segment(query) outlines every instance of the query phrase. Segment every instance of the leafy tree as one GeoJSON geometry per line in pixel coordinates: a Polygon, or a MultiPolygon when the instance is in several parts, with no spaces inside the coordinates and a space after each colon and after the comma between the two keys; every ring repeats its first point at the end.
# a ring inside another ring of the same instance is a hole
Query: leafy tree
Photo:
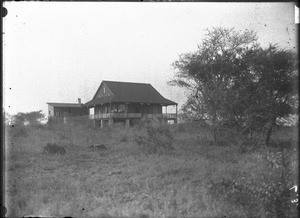
{"type": "Polygon", "coordinates": [[[296,56],[293,52],[284,50],[279,50],[276,45],[271,45],[266,49],[258,49],[253,59],[249,60],[251,73],[256,77],[251,82],[251,89],[247,90],[248,94],[246,98],[248,110],[245,111],[248,118],[248,124],[245,129],[254,127],[257,130],[265,131],[266,135],[266,145],[269,145],[271,134],[277,120],[286,116],[297,113],[298,99],[298,91],[297,87],[298,77],[298,65],[296,56]]]}
{"type": "Polygon", "coordinates": [[[20,112],[17,114],[13,116],[13,118],[15,125],[21,125],[21,126],[25,125],[36,126],[40,125],[42,120],[45,119],[45,115],[42,112],[42,110],[38,110],[40,111],[35,111],[26,113],[20,112]]]}
{"type": "Polygon", "coordinates": [[[263,49],[258,44],[256,35],[253,31],[238,32],[233,29],[213,28],[212,30],[208,30],[202,43],[198,46],[198,50],[193,53],[183,54],[173,64],[175,71],[174,79],[169,82],[170,85],[175,85],[189,89],[190,91],[187,102],[183,105],[182,110],[187,116],[210,121],[212,127],[214,140],[217,141],[217,137],[218,129],[225,124],[230,127],[241,133],[246,134],[254,132],[265,134],[266,138],[265,142],[268,146],[272,131],[278,119],[289,115],[296,112],[298,104],[298,99],[296,83],[298,80],[298,63],[296,60],[296,56],[293,52],[284,50],[279,50],[276,45],[270,45],[269,48],[263,49]]]}
{"type": "Polygon", "coordinates": [[[203,120],[207,119],[207,118],[203,112],[204,111],[203,106],[202,102],[201,104],[201,99],[194,96],[192,95],[194,94],[190,94],[187,100],[187,101],[182,107],[179,114],[180,118],[184,121],[203,120]]]}
{"type": "MultiPolygon", "coordinates": [[[[175,85],[189,89],[191,92],[186,103],[183,108],[184,110],[196,113],[198,117],[211,120],[214,140],[217,141],[217,131],[222,122],[228,119],[232,119],[234,106],[239,105],[238,99],[239,89],[234,90],[235,81],[240,78],[247,72],[248,66],[244,57],[248,55],[250,51],[257,49],[258,46],[256,34],[252,31],[238,32],[233,29],[217,28],[213,28],[212,30],[208,30],[203,41],[198,47],[197,52],[180,55],[179,59],[172,64],[176,71],[174,79],[169,82],[170,85],[175,85]]],[[[236,116],[240,115],[237,112],[236,116]]]]}

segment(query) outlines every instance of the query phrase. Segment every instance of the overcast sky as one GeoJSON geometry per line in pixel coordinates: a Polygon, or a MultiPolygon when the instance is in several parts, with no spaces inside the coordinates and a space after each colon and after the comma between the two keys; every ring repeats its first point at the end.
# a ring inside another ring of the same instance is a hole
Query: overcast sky
{"type": "Polygon", "coordinates": [[[11,114],[41,110],[47,114],[47,107],[46,102],[54,102],[75,103],[79,97],[83,103],[91,100],[102,80],[150,83],[165,97],[179,103],[179,107],[184,103],[185,95],[182,89],[168,86],[166,82],[172,78],[174,74],[171,64],[176,60],[180,54],[195,51],[202,39],[206,28],[219,27],[233,27],[237,30],[243,30],[248,29],[256,31],[261,45],[266,46],[270,43],[278,43],[279,47],[291,49],[296,46],[296,37],[295,12],[294,3],[172,3],[88,2],[4,2],[9,14],[4,18],[3,52],[4,64],[4,110],[11,114]]]}

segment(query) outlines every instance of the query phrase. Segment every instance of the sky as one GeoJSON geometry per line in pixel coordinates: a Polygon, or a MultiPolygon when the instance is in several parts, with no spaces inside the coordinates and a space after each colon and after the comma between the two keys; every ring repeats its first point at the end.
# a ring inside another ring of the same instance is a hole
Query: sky
{"type": "MultiPolygon", "coordinates": [[[[172,63],[177,60],[180,54],[196,51],[205,33],[205,29],[215,27],[235,28],[235,30],[252,30],[256,31],[261,45],[265,47],[272,43],[278,43],[279,48],[292,49],[297,48],[296,44],[295,3],[218,3],[144,2],[3,2],[9,13],[3,19],[3,81],[4,111],[10,114],[42,110],[47,115],[47,102],[76,103],[79,97],[83,103],[91,100],[102,80],[149,83],[153,85],[164,97],[176,102],[180,108],[185,101],[186,91],[181,88],[170,86],[166,83],[173,78],[175,71],[172,67],[172,63]]],[[[174,111],[171,106],[167,111],[174,111]]]]}

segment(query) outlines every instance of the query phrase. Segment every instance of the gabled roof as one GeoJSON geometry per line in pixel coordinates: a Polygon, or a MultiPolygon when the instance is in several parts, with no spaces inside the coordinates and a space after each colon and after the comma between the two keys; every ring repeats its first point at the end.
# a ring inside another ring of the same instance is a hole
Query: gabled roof
{"type": "Polygon", "coordinates": [[[87,102],[84,106],[92,106],[103,103],[115,102],[122,103],[155,103],[165,105],[176,105],[178,104],[163,97],[151,84],[143,83],[120,82],[112,81],[102,81],[98,89],[98,91],[103,84],[105,84],[113,94],[113,96],[96,97],[96,94],[91,101],[87,102]]]}
{"type": "Polygon", "coordinates": [[[76,107],[80,107],[83,105],[81,104],[80,104],[76,103],[78,104],[74,103],[48,103],[47,101],[47,105],[48,104],[55,107],[74,107],[72,108],[76,107]]]}

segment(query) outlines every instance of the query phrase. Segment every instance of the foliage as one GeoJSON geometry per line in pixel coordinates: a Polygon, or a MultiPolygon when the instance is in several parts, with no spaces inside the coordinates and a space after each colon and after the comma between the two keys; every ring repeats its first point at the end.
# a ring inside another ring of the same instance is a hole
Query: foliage
{"type": "Polygon", "coordinates": [[[85,116],[77,116],[73,117],[68,117],[62,118],[64,117],[58,118],[60,117],[55,118],[53,117],[49,117],[46,125],[49,129],[53,129],[62,126],[78,126],[90,129],[94,128],[93,122],[94,121],[89,119],[85,116]],[[66,123],[63,122],[66,121],[66,123]]]}
{"type": "Polygon", "coordinates": [[[262,175],[256,175],[254,178],[248,179],[242,177],[229,179],[224,178],[217,182],[212,182],[209,191],[213,196],[219,200],[227,200],[233,203],[247,208],[250,213],[248,216],[252,217],[251,211],[257,210],[267,217],[297,217],[297,207],[291,203],[291,199],[295,198],[295,194],[290,189],[294,186],[297,175],[294,167],[297,160],[295,158],[291,158],[291,152],[287,150],[283,150],[280,152],[267,152],[258,154],[257,157],[260,161],[260,164],[263,164],[265,168],[262,175]]]}
{"type": "Polygon", "coordinates": [[[195,133],[199,133],[199,131],[204,132],[209,131],[209,125],[203,120],[194,120],[192,121],[187,121],[180,123],[179,123],[175,125],[171,128],[174,134],[181,133],[191,133],[191,134],[195,133]]]}
{"type": "Polygon", "coordinates": [[[45,117],[41,110],[40,111],[36,111],[25,113],[20,112],[15,115],[10,115],[6,113],[5,114],[5,124],[6,122],[5,128],[8,133],[9,138],[12,142],[13,141],[17,138],[24,137],[28,136],[28,135],[31,130],[31,128],[43,128],[42,122],[45,117]]]}
{"type": "Polygon", "coordinates": [[[148,153],[156,153],[161,149],[165,150],[169,150],[173,149],[172,145],[173,139],[172,133],[171,132],[167,125],[157,125],[159,126],[153,125],[147,125],[138,131],[138,133],[135,137],[135,141],[138,145],[143,147],[148,153]]]}
{"type": "Polygon", "coordinates": [[[185,115],[183,119],[201,119],[210,121],[212,128],[213,137],[216,143],[218,136],[218,129],[225,124],[229,127],[244,134],[263,133],[266,135],[266,144],[269,144],[270,136],[278,118],[284,117],[296,112],[298,104],[297,87],[295,82],[298,79],[296,55],[291,51],[281,50],[275,45],[271,45],[266,49],[261,48],[258,43],[256,34],[252,31],[239,32],[232,29],[218,28],[209,29],[197,51],[193,53],[182,54],[173,64],[175,70],[175,75],[173,80],[169,81],[169,85],[174,85],[191,90],[187,96],[187,102],[183,105],[182,110],[185,115]]]}
{"type": "Polygon", "coordinates": [[[53,129],[58,126],[61,122],[61,120],[56,119],[50,116],[48,119],[47,124],[46,124],[48,129],[53,129]]]}
{"type": "Polygon", "coordinates": [[[28,136],[29,128],[23,125],[17,125],[14,124],[10,125],[6,125],[6,130],[8,131],[10,139],[14,139],[18,137],[24,137],[28,136]]]}
{"type": "Polygon", "coordinates": [[[257,38],[254,32],[250,31],[246,31],[243,33],[238,32],[233,29],[217,28],[213,28],[212,30],[208,30],[202,44],[198,45],[198,52],[186,54],[180,56],[179,60],[174,62],[174,67],[177,71],[174,78],[169,84],[187,88],[191,91],[187,102],[183,107],[183,111],[189,111],[199,117],[211,120],[213,126],[214,138],[216,141],[216,129],[223,118],[231,116],[229,112],[232,107],[236,104],[234,96],[236,94],[231,92],[234,84],[237,79],[243,72],[247,70],[244,56],[250,51],[257,47],[257,38]]]}
{"type": "MultiPolygon", "coordinates": [[[[294,175],[297,171],[296,152],[286,150],[284,156],[288,163],[286,170],[277,166],[281,166],[281,154],[266,152],[259,150],[241,153],[233,146],[208,146],[212,140],[207,127],[199,122],[193,122],[170,125],[157,125],[147,121],[147,125],[130,128],[114,125],[107,129],[100,129],[88,128],[84,125],[76,124],[57,125],[52,128],[28,128],[29,132],[26,137],[18,137],[13,146],[9,146],[6,169],[7,181],[5,185],[7,199],[8,217],[20,217],[30,214],[58,217],[68,216],[77,217],[138,217],[142,216],[157,217],[226,217],[274,217],[278,212],[272,212],[274,208],[283,208],[287,195],[278,203],[271,198],[278,199],[285,187],[291,188],[294,184],[294,175]],[[65,155],[47,155],[43,153],[44,144],[48,142],[63,146],[67,151],[65,155]],[[159,152],[163,148],[157,147],[157,152],[144,152],[148,150],[146,138],[151,144],[156,141],[164,146],[170,142],[173,151],[159,152]],[[93,144],[106,144],[108,149],[95,151],[87,147],[93,144]],[[281,172],[292,172],[283,176],[284,181],[291,181],[280,188],[281,172]],[[143,149],[138,149],[135,140],[137,136],[142,136],[143,142],[138,146],[143,149]],[[266,188],[272,196],[265,199],[266,188]],[[215,186],[214,191],[210,192],[210,185],[215,186]],[[290,162],[288,157],[293,157],[290,162]]],[[[292,129],[285,127],[279,135],[276,131],[276,140],[286,144],[294,134],[292,129]]],[[[285,213],[294,216],[293,207],[289,204],[285,213]]]]}
{"type": "Polygon", "coordinates": [[[268,145],[273,128],[276,126],[276,122],[279,118],[283,118],[292,114],[296,114],[298,105],[297,81],[298,81],[297,63],[295,54],[290,51],[280,50],[275,45],[271,45],[266,49],[257,49],[253,58],[249,59],[249,64],[251,68],[254,78],[246,90],[247,94],[246,99],[244,95],[246,109],[245,114],[247,117],[247,124],[244,128],[244,130],[251,128],[257,131],[266,131],[266,144],[268,145]]]}
{"type": "Polygon", "coordinates": [[[149,118],[145,117],[139,120],[138,121],[135,126],[137,127],[135,128],[142,129],[146,127],[153,126],[151,127],[156,127],[160,126],[161,123],[160,122],[156,117],[153,117],[149,118]]]}
{"type": "Polygon", "coordinates": [[[37,111],[34,111],[26,113],[20,112],[13,116],[13,121],[15,125],[25,125],[36,126],[34,127],[41,125],[41,122],[45,119],[45,115],[41,112],[43,111],[41,110],[37,111]]]}

